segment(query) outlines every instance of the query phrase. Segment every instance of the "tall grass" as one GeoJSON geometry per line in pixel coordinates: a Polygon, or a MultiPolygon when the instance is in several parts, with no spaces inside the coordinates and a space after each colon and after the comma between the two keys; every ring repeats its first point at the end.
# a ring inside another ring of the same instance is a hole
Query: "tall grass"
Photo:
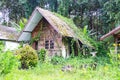
{"type": "Polygon", "coordinates": [[[104,58],[99,57],[95,58],[92,57],[88,58],[82,58],[74,57],[76,58],[65,59],[64,64],[54,64],[50,62],[39,63],[38,66],[33,69],[23,70],[19,70],[11,71],[13,72],[6,74],[8,75],[2,76],[1,75],[0,80],[120,80],[119,75],[120,77],[120,68],[119,66],[113,64],[115,62],[113,58],[112,60],[112,63],[108,61],[111,61],[111,60],[104,57],[104,58]],[[64,73],[61,69],[61,68],[66,65],[70,65],[72,66],[72,70],[70,71],[64,71],[64,73]],[[97,65],[95,69],[92,69],[94,68],[89,65],[94,63],[96,62],[97,65]],[[81,68],[81,65],[85,65],[89,66],[87,67],[82,66],[81,68]]]}

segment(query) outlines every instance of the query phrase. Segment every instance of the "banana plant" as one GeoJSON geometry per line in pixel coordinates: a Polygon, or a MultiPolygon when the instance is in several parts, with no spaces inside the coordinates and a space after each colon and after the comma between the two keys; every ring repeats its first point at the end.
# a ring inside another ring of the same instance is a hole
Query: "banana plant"
{"type": "Polygon", "coordinates": [[[22,20],[21,18],[18,24],[14,22],[10,21],[11,26],[17,29],[18,32],[19,30],[19,32],[23,30],[24,27],[27,22],[27,19],[26,18],[22,18],[22,20]]]}

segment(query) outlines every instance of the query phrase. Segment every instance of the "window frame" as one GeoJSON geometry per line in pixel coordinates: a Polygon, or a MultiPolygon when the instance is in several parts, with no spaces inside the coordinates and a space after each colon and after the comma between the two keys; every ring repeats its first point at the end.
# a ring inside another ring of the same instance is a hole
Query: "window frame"
{"type": "Polygon", "coordinates": [[[54,49],[54,41],[52,40],[50,40],[50,49],[54,49]]]}
{"type": "Polygon", "coordinates": [[[45,40],[45,49],[49,49],[49,40],[45,40]]]}
{"type": "Polygon", "coordinates": [[[54,49],[54,40],[45,40],[45,49],[54,49]]]}

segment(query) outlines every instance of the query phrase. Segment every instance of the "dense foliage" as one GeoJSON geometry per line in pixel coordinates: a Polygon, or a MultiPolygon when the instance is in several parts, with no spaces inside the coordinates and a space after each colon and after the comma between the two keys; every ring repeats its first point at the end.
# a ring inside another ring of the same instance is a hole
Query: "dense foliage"
{"type": "Polygon", "coordinates": [[[19,58],[12,53],[14,52],[8,51],[4,51],[4,42],[2,41],[0,41],[0,76],[2,74],[6,74],[14,70],[18,69],[19,65],[19,58]]]}
{"type": "Polygon", "coordinates": [[[55,65],[60,64],[64,64],[65,63],[65,59],[63,57],[59,56],[55,56],[51,59],[51,63],[55,65]]]}
{"type": "Polygon", "coordinates": [[[3,47],[4,43],[3,41],[0,41],[0,53],[2,53],[4,49],[4,45],[3,47]]]}
{"type": "Polygon", "coordinates": [[[120,9],[119,11],[120,5],[120,0],[51,0],[53,1],[49,0],[16,0],[1,0],[0,3],[1,3],[0,6],[3,6],[0,8],[1,10],[8,9],[10,18],[10,20],[17,22],[23,17],[27,18],[27,20],[36,6],[39,6],[43,8],[48,9],[52,11],[56,12],[66,17],[71,17],[74,21],[77,26],[82,28],[87,25],[88,25],[88,29],[94,34],[90,34],[95,37],[97,37],[94,39],[99,39],[101,35],[102,35],[108,32],[112,29],[118,25],[119,25],[120,15],[120,9]]]}
{"type": "MultiPolygon", "coordinates": [[[[28,19],[31,14],[36,6],[39,6],[46,9],[50,10],[59,14],[61,14],[62,16],[55,14],[56,15],[63,19],[63,16],[67,17],[72,19],[77,26],[79,28],[83,28],[82,30],[85,36],[85,37],[81,37],[84,39],[86,37],[93,45],[95,47],[95,51],[97,51],[97,56],[93,57],[92,57],[85,55],[86,56],[81,55],[77,57],[73,56],[72,58],[65,59],[61,57],[57,56],[54,56],[50,61],[48,60],[47,62],[43,61],[48,59],[46,58],[45,60],[46,50],[42,49],[38,52],[38,56],[36,52],[36,51],[29,46],[28,45],[23,47],[16,51],[17,56],[12,53],[12,52],[8,51],[4,51],[4,43],[0,41],[0,74],[6,74],[5,76],[0,75],[0,80],[20,80],[18,79],[25,80],[62,80],[60,79],[69,80],[80,80],[78,79],[85,80],[120,80],[120,55],[118,54],[113,54],[111,51],[110,54],[108,49],[110,48],[107,46],[111,44],[108,42],[103,44],[103,42],[97,42],[102,35],[108,32],[119,25],[120,23],[120,0],[1,0],[0,3],[0,10],[4,12],[5,14],[5,11],[8,11],[10,19],[10,22],[15,22],[20,25],[21,25],[21,30],[25,24],[26,20],[24,22],[24,18],[28,19]],[[21,66],[21,68],[26,69],[27,67],[28,70],[17,69],[19,64],[18,58],[20,58],[21,66]],[[30,67],[36,67],[33,69],[28,69],[30,67]]],[[[85,49],[87,54],[93,50],[88,49],[83,44],[83,49],[85,49]]],[[[72,21],[65,18],[64,17],[64,21],[70,25],[71,25],[72,21]]],[[[81,34],[78,29],[76,32],[77,33],[81,34]]],[[[75,29],[74,25],[72,25],[74,27],[74,31],[75,29]]]]}
{"type": "MultiPolygon", "coordinates": [[[[17,24],[21,25],[21,23],[20,23],[23,18],[27,18],[27,20],[37,5],[41,7],[52,11],[62,15],[63,16],[71,18],[77,26],[77,27],[81,28],[85,28],[86,25],[87,27],[88,32],[89,30],[89,34],[88,35],[95,40],[98,41],[100,37],[104,34],[108,32],[119,25],[120,18],[120,9],[119,11],[120,5],[120,0],[51,0],[53,1],[49,0],[15,0],[1,0],[0,3],[1,3],[0,6],[1,6],[0,10],[4,12],[2,13],[6,12],[3,10],[8,10],[9,15],[10,19],[10,22],[14,22],[14,20],[17,24]]],[[[79,33],[79,31],[75,31],[78,33],[79,33]]],[[[92,42],[93,44],[96,42],[92,42]]],[[[23,20],[22,24],[24,22],[23,20]]],[[[9,25],[12,26],[14,25],[9,25]]],[[[93,40],[88,40],[91,41],[93,40]]]]}
{"type": "Polygon", "coordinates": [[[47,54],[46,55],[47,51],[43,48],[38,51],[38,56],[40,61],[44,61],[45,59],[45,57],[47,54]]]}
{"type": "Polygon", "coordinates": [[[28,45],[25,46],[16,51],[16,53],[19,57],[20,56],[21,67],[24,69],[28,69],[30,67],[35,67],[37,65],[38,61],[38,56],[36,52],[33,48],[28,45]]]}
{"type": "Polygon", "coordinates": [[[12,79],[17,80],[21,79],[24,80],[34,80],[32,79],[39,80],[62,80],[60,79],[67,80],[76,80],[74,79],[79,80],[79,79],[84,80],[100,80],[98,79],[103,80],[119,80],[120,78],[119,79],[120,74],[117,62],[116,61],[116,60],[111,58],[111,61],[115,64],[109,63],[107,62],[105,57],[103,58],[99,58],[96,63],[97,65],[95,68],[93,65],[96,60],[93,58],[79,58],[76,57],[72,58],[64,60],[64,64],[59,64],[55,65],[50,63],[40,63],[40,65],[33,69],[27,70],[28,71],[24,70],[19,70],[13,71],[10,73],[2,77],[1,75],[0,80],[14,80],[12,79]],[[62,70],[66,65],[70,65],[71,66],[71,70],[69,71],[62,71],[62,70]]]}
{"type": "MultiPolygon", "coordinates": [[[[96,80],[100,79],[105,80],[119,80],[120,78],[119,79],[120,74],[119,69],[120,61],[120,55],[118,54],[113,54],[107,53],[108,55],[108,57],[104,56],[88,57],[84,57],[82,56],[64,59],[64,58],[58,56],[54,56],[49,63],[49,60],[46,64],[46,62],[40,62],[36,67],[32,69],[24,70],[18,69],[18,58],[22,59],[26,62],[29,62],[28,59],[32,59],[33,61],[37,61],[35,60],[37,59],[33,60],[33,58],[36,54],[31,47],[27,46],[26,46],[22,48],[19,48],[21,49],[15,52],[19,52],[14,55],[13,54],[13,53],[9,51],[0,54],[0,73],[2,74],[9,73],[5,75],[0,75],[0,80],[16,80],[20,79],[27,80],[34,80],[32,79],[39,80],[47,80],[47,79],[51,80],[55,80],[55,79],[59,80],[63,79],[68,80],[70,79],[73,80],[77,79],[78,80],[81,78],[83,80],[85,79],[90,80],[96,80]],[[21,56],[21,57],[19,56],[16,54],[20,54],[21,56]],[[22,57],[23,53],[24,55],[23,59],[22,57]],[[35,55],[33,55],[34,53],[35,53],[35,55]]],[[[40,52],[44,53],[46,51],[42,50],[40,52]]],[[[100,50],[102,50],[101,48],[100,50]]]]}
{"type": "Polygon", "coordinates": [[[16,56],[12,53],[13,52],[7,51],[3,53],[0,53],[0,74],[6,74],[14,70],[18,69],[19,63],[18,61],[20,60],[16,57],[18,56],[16,56]]]}

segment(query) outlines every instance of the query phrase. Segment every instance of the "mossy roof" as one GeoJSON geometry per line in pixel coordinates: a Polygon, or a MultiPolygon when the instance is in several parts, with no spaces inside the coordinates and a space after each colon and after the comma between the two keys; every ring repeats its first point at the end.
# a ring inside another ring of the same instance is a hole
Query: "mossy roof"
{"type": "Polygon", "coordinates": [[[28,21],[28,22],[25,27],[22,34],[21,35],[18,40],[20,41],[21,40],[25,40],[25,38],[26,38],[24,34],[29,32],[32,32],[33,30],[42,18],[43,17],[47,20],[50,25],[60,34],[65,37],[71,37],[77,39],[78,39],[82,42],[81,43],[85,44],[89,46],[91,46],[90,42],[89,41],[83,33],[81,29],[76,27],[76,26],[71,19],[69,19],[60,15],[56,13],[51,12],[47,10],[43,9],[39,7],[36,7],[36,8],[33,12],[29,20],[28,21]]]}
{"type": "Polygon", "coordinates": [[[72,37],[76,39],[78,39],[84,44],[89,45],[87,46],[92,46],[90,43],[89,39],[86,37],[86,34],[85,36],[81,28],[76,28],[78,27],[74,24],[73,20],[62,16],[59,14],[51,12],[47,10],[42,9],[38,7],[37,8],[39,11],[45,18],[58,32],[64,36],[72,37]]]}
{"type": "Polygon", "coordinates": [[[74,36],[73,37],[80,40],[82,43],[87,45],[93,47],[90,41],[89,42],[90,38],[84,34],[82,29],[77,27],[74,23],[73,20],[62,16],[60,14],[54,13],[54,14],[62,20],[69,26],[72,31],[73,29],[74,36]]]}
{"type": "Polygon", "coordinates": [[[3,26],[4,25],[0,25],[0,38],[1,40],[12,41],[17,41],[18,36],[19,34],[16,30],[15,28],[3,26]]]}

